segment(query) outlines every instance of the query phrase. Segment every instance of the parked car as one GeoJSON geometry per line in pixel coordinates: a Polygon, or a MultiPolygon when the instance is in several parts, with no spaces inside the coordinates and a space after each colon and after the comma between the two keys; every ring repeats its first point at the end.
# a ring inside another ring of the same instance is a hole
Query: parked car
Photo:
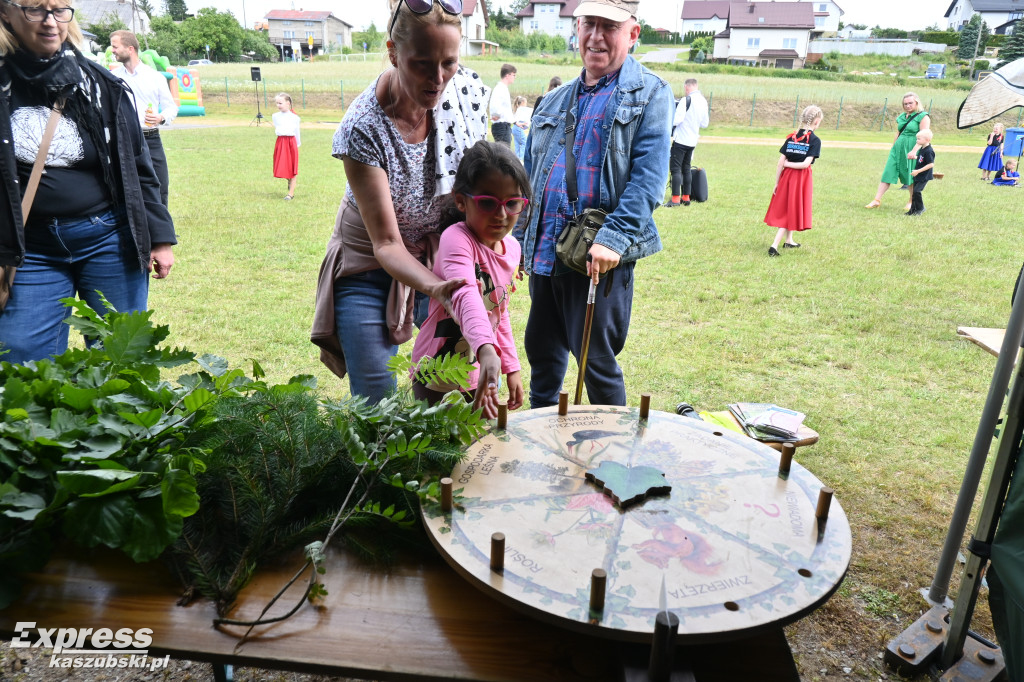
{"type": "Polygon", "coordinates": [[[214,63],[208,59],[195,59],[188,62],[188,66],[210,65],[214,63]]]}
{"type": "Polygon", "coordinates": [[[946,69],[946,64],[932,64],[927,67],[925,78],[928,79],[942,79],[945,77],[946,69]]]}

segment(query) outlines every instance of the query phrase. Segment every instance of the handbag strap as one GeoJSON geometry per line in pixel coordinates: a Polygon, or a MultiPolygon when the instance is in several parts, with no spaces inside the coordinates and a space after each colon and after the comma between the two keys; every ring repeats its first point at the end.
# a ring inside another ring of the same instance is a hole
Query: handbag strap
{"type": "Polygon", "coordinates": [[[927,112],[922,112],[917,113],[912,117],[908,119],[905,122],[903,126],[899,128],[898,135],[901,135],[904,130],[908,127],[910,123],[923,114],[927,112]]]}
{"type": "Polygon", "coordinates": [[[579,89],[579,80],[578,78],[569,98],[569,103],[566,109],[564,146],[565,146],[565,171],[568,202],[572,207],[574,216],[578,215],[576,209],[578,198],[576,171],[576,165],[574,153],[575,133],[575,125],[576,121],[575,112],[578,105],[579,89]]]}
{"type": "Polygon", "coordinates": [[[55,133],[60,118],[64,103],[63,99],[56,102],[48,119],[40,145],[29,178],[25,193],[22,199],[22,214],[23,224],[27,222],[42,174],[49,148],[55,133]]]}

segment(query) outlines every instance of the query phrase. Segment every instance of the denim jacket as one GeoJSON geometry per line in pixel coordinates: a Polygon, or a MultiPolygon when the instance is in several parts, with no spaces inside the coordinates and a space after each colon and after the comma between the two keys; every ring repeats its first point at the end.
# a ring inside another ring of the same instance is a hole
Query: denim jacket
{"type": "MultiPolygon", "coordinates": [[[[609,214],[594,241],[620,254],[621,262],[628,263],[660,251],[662,246],[652,213],[663,197],[671,146],[671,124],[674,102],[672,91],[666,82],[628,55],[618,75],[618,82],[604,117],[604,149],[602,153],[600,186],[597,206],[609,214]]],[[[533,115],[524,164],[535,192],[538,205],[551,170],[564,148],[564,128],[566,108],[577,103],[568,101],[576,89],[576,81],[571,81],[546,95],[533,115]]],[[[527,224],[516,227],[515,236],[522,242],[525,270],[531,275],[541,211],[533,211],[527,224]]]]}

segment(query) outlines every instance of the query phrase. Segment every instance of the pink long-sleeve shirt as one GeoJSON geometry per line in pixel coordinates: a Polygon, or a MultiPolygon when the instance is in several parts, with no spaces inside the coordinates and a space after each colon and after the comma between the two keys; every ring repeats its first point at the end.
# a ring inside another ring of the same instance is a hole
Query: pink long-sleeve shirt
{"type": "MultiPolygon", "coordinates": [[[[433,268],[434,273],[442,279],[464,278],[468,284],[456,290],[453,296],[454,319],[447,314],[443,306],[434,300],[430,300],[429,313],[415,341],[412,356],[414,362],[425,356],[435,357],[449,353],[461,353],[477,366],[476,354],[481,345],[491,343],[500,356],[502,374],[518,371],[520,367],[508,313],[509,298],[515,290],[515,275],[520,262],[521,250],[518,241],[509,235],[504,238],[496,251],[484,245],[463,221],[449,227],[442,233],[433,268]]],[[[457,389],[455,385],[429,384],[428,388],[444,392],[457,389]]],[[[479,373],[477,368],[469,374],[470,388],[476,389],[479,373]]]]}

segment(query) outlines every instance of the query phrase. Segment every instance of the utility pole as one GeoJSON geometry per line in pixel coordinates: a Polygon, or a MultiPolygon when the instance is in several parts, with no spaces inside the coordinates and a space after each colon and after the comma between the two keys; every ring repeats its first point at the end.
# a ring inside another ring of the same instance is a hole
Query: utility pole
{"type": "Polygon", "coordinates": [[[976,44],[973,51],[971,61],[970,59],[969,73],[968,77],[973,80],[974,68],[974,64],[980,43],[980,39],[985,22],[979,14],[979,20],[976,40],[976,44]]]}

